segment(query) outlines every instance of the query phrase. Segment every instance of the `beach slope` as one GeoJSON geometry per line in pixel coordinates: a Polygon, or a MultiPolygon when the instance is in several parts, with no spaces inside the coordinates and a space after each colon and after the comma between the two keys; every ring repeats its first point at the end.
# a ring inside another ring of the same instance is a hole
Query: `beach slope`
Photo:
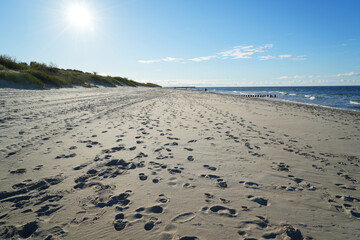
{"type": "Polygon", "coordinates": [[[100,88],[51,89],[46,91],[6,89],[0,89],[0,187],[0,238],[69,239],[360,239],[360,166],[360,112],[341,110],[263,99],[253,99],[237,96],[183,90],[139,88],[100,88]]]}

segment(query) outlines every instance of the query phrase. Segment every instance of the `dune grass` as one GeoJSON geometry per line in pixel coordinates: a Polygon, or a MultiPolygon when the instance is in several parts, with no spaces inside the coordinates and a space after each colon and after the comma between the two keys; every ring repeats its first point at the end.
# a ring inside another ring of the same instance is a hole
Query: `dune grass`
{"type": "Polygon", "coordinates": [[[47,86],[42,81],[32,75],[28,73],[22,73],[7,71],[0,71],[0,79],[2,79],[10,81],[18,84],[24,86],[29,86],[33,85],[37,86],[42,89],[43,89],[47,86]]]}
{"type": "Polygon", "coordinates": [[[42,89],[54,87],[68,87],[77,86],[92,87],[98,85],[111,87],[122,86],[127,86],[136,87],[140,86],[151,87],[162,87],[152,83],[142,83],[123,77],[102,76],[95,73],[84,72],[76,69],[62,69],[51,63],[48,65],[43,63],[33,62],[29,64],[22,62],[18,62],[15,58],[4,55],[0,55],[0,79],[3,80],[8,81],[22,85],[34,85],[42,89]]]}

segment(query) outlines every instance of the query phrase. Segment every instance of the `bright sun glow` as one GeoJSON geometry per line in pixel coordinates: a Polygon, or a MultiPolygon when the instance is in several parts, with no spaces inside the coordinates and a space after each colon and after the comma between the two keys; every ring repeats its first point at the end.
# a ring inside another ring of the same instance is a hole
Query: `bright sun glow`
{"type": "Polygon", "coordinates": [[[92,23],[92,15],[88,8],[84,5],[74,5],[70,7],[68,11],[68,18],[71,24],[76,27],[80,28],[93,30],[92,23]]]}

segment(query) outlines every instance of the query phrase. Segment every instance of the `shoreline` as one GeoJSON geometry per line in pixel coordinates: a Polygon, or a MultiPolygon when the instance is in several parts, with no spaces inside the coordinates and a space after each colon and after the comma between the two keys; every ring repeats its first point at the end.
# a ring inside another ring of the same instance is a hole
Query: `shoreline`
{"type": "MultiPolygon", "coordinates": [[[[344,108],[340,108],[323,105],[307,103],[302,102],[298,102],[287,100],[275,98],[262,98],[252,97],[248,97],[241,95],[226,93],[217,92],[213,92],[207,91],[209,92],[198,91],[201,92],[206,93],[217,94],[227,96],[235,96],[240,97],[246,99],[250,99],[256,101],[272,101],[276,103],[294,104],[297,105],[307,107],[316,107],[325,109],[330,110],[342,111],[346,112],[359,113],[360,116],[360,110],[348,109],[344,108]]],[[[185,91],[184,90],[181,90],[181,91],[185,91]]],[[[185,90],[186,91],[188,91],[189,90],[185,90]]]]}
{"type": "MultiPolygon", "coordinates": [[[[344,89],[348,88],[353,86],[351,86],[306,86],[302,87],[221,87],[207,88],[209,92],[214,92],[227,94],[232,95],[237,95],[241,96],[248,95],[276,95],[277,100],[285,101],[308,104],[313,105],[323,106],[336,108],[360,111],[360,108],[356,107],[359,105],[358,93],[353,91],[352,94],[356,94],[351,97],[347,94],[350,94],[344,90],[340,90],[340,92],[332,92],[336,95],[346,95],[347,98],[345,102],[342,97],[338,99],[332,97],[325,92],[320,91],[320,89],[332,89],[332,91],[337,88],[344,89]],[[318,89],[314,93],[312,89],[318,89]],[[335,103],[341,106],[333,106],[335,103]],[[305,96],[302,100],[301,96],[305,96]],[[356,101],[354,102],[354,97],[356,101]],[[284,88],[283,90],[280,88],[284,88]]],[[[203,88],[193,89],[201,91],[204,90],[204,86],[203,88]]],[[[353,87],[359,88],[360,90],[360,86],[354,86],[353,87]]]]}

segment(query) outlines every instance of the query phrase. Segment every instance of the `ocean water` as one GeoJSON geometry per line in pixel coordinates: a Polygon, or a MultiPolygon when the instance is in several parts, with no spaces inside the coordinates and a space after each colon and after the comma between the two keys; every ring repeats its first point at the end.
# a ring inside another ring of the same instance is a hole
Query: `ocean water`
{"type": "MultiPolygon", "coordinates": [[[[360,111],[360,86],[317,86],[313,87],[206,87],[208,91],[228,94],[247,95],[251,94],[260,95],[276,95],[276,99],[286,101],[296,102],[317,105],[360,111]]],[[[204,90],[205,86],[200,88],[196,88],[196,90],[204,90]]]]}

